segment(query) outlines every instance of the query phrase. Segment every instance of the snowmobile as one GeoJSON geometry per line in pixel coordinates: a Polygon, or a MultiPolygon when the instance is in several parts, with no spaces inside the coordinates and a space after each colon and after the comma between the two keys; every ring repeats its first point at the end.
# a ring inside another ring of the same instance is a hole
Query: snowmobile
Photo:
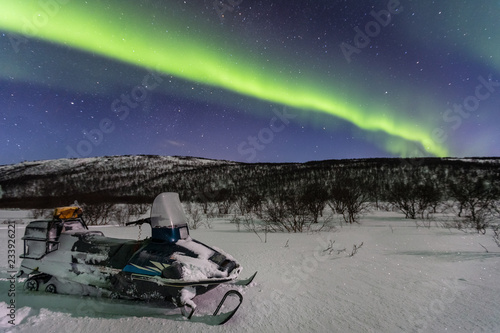
{"type": "MultiPolygon", "coordinates": [[[[24,243],[24,252],[21,257],[20,277],[27,277],[24,288],[30,291],[44,290],[51,293],[72,294],[151,301],[161,300],[180,308],[183,315],[190,319],[196,308],[193,298],[210,290],[221,284],[249,285],[256,273],[246,280],[238,280],[242,267],[233,257],[221,250],[213,248],[191,238],[185,215],[177,193],[162,193],[153,200],[150,217],[126,224],[141,226],[146,223],[151,225],[151,237],[143,240],[134,240],[105,237],[101,231],[89,230],[83,218],[83,210],[77,206],[56,208],[52,220],[32,221],[27,225],[23,239],[24,243]]],[[[223,297],[213,315],[219,319],[218,324],[223,324],[233,316],[243,300],[241,293],[231,288],[223,297]],[[235,309],[224,314],[217,314],[228,296],[237,298],[235,309]]]]}

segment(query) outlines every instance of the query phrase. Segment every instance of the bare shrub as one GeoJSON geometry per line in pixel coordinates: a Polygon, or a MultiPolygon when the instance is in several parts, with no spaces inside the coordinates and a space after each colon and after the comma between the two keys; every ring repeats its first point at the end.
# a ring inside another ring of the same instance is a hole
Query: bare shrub
{"type": "Polygon", "coordinates": [[[190,229],[198,229],[203,223],[203,218],[202,207],[201,207],[196,203],[187,203],[185,205],[187,221],[188,225],[190,229]]]}
{"type": "Polygon", "coordinates": [[[362,179],[353,177],[343,173],[338,175],[335,183],[330,190],[330,200],[327,202],[332,211],[342,215],[345,222],[350,224],[354,223],[358,223],[360,218],[364,212],[366,212],[369,206],[369,200],[367,192],[364,188],[366,184],[362,179]]]}
{"type": "Polygon", "coordinates": [[[219,213],[217,212],[219,212],[217,203],[211,202],[207,202],[204,211],[207,218],[213,218],[218,217],[219,213]]]}
{"type": "Polygon", "coordinates": [[[128,204],[127,206],[130,216],[136,216],[138,217],[145,214],[149,211],[151,205],[149,204],[128,204]]]}
{"type": "Polygon", "coordinates": [[[496,203],[499,196],[498,180],[481,175],[471,175],[464,172],[458,176],[454,182],[450,182],[449,187],[452,197],[455,199],[458,206],[458,217],[464,217],[464,221],[465,227],[470,227],[475,229],[479,232],[484,234],[493,219],[495,214],[498,210],[496,203]]]}
{"type": "Polygon", "coordinates": [[[253,214],[248,214],[242,217],[242,223],[248,232],[249,231],[250,231],[256,234],[261,241],[262,242],[267,243],[267,235],[269,231],[269,226],[268,222],[260,223],[251,215],[253,214]],[[259,232],[264,232],[264,239],[260,236],[259,232]]]}
{"type": "Polygon", "coordinates": [[[500,247],[500,227],[498,224],[493,230],[494,234],[493,238],[498,247],[500,247]]]}
{"type": "Polygon", "coordinates": [[[395,182],[391,187],[388,198],[389,202],[395,206],[399,210],[405,214],[405,218],[414,219],[418,216],[422,219],[428,219],[432,213],[436,212],[436,210],[441,198],[441,194],[439,190],[432,181],[419,178],[419,176],[413,176],[409,179],[395,182]]]}
{"type": "Polygon", "coordinates": [[[2,224],[23,224],[23,221],[21,220],[13,220],[9,219],[8,220],[4,220],[3,219],[2,224]]]}
{"type": "Polygon", "coordinates": [[[364,243],[362,242],[358,245],[354,244],[353,247],[352,251],[351,252],[348,256],[351,257],[353,257],[363,245],[364,243]]]}
{"type": "Polygon", "coordinates": [[[205,225],[208,229],[212,229],[213,227],[213,220],[207,217],[205,220],[204,225],[205,223],[205,225]]]}
{"type": "Polygon", "coordinates": [[[262,202],[264,201],[263,197],[259,194],[252,192],[250,192],[243,195],[238,196],[234,203],[236,210],[242,217],[250,213],[255,213],[257,217],[262,218],[262,202]]]}
{"type": "Polygon", "coordinates": [[[316,183],[317,184],[310,184],[305,187],[300,195],[300,200],[306,210],[310,214],[313,223],[318,223],[319,217],[322,216],[324,210],[328,199],[328,193],[324,186],[320,184],[316,183]]]}
{"type": "Polygon", "coordinates": [[[230,221],[230,223],[232,223],[236,225],[238,233],[239,232],[241,231],[241,224],[242,220],[238,215],[234,214],[230,221]]]}
{"type": "Polygon", "coordinates": [[[220,189],[222,190],[218,191],[216,197],[214,198],[217,205],[217,212],[219,217],[225,215],[229,214],[234,203],[233,196],[232,198],[232,193],[227,189],[220,189]]]}
{"type": "Polygon", "coordinates": [[[51,209],[32,209],[30,212],[30,218],[37,219],[44,219],[51,218],[53,214],[53,210],[51,209]]]}
{"type": "Polygon", "coordinates": [[[342,253],[347,253],[347,257],[353,257],[356,253],[357,255],[358,250],[363,246],[364,242],[361,242],[359,245],[353,244],[353,248],[351,252],[349,253],[348,254],[346,248],[340,249],[336,249],[334,248],[335,240],[329,240],[329,243],[326,249],[323,250],[323,252],[328,254],[329,255],[339,255],[342,253]]]}
{"type": "Polygon", "coordinates": [[[310,226],[314,221],[314,218],[308,212],[298,193],[289,193],[281,192],[264,202],[263,214],[266,227],[273,231],[300,232],[309,230],[310,226]]]}
{"type": "Polygon", "coordinates": [[[81,204],[83,211],[83,216],[87,225],[104,225],[108,224],[115,216],[116,209],[115,204],[111,203],[102,202],[97,204],[81,204]]]}
{"type": "Polygon", "coordinates": [[[128,205],[125,204],[121,205],[115,205],[115,206],[112,212],[113,218],[113,220],[117,222],[120,225],[126,225],[126,223],[130,222],[131,216],[131,205],[128,205]]]}

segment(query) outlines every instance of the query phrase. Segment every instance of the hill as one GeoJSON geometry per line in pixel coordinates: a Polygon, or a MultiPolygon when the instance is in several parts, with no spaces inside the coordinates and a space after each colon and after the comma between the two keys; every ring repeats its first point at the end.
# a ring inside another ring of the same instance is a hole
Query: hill
{"type": "Polygon", "coordinates": [[[0,184],[2,192],[0,207],[45,208],[68,204],[76,200],[90,204],[99,202],[150,203],[157,193],[168,191],[180,193],[182,201],[207,201],[211,202],[251,195],[271,197],[283,193],[296,193],[321,189],[329,190],[354,180],[356,185],[362,184],[364,189],[374,201],[383,200],[396,182],[421,183],[430,182],[444,190],[452,183],[465,182],[464,177],[470,180],[491,179],[496,184],[500,174],[500,158],[417,158],[411,159],[389,158],[315,161],[304,163],[259,163],[255,164],[187,157],[174,157],[139,155],[39,161],[0,166],[0,184]]]}

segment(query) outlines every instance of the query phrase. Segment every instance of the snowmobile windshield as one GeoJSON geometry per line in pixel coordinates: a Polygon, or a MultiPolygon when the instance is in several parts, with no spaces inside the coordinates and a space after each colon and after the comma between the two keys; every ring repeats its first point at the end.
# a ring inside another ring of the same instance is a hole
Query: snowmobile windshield
{"type": "Polygon", "coordinates": [[[161,193],[154,200],[151,212],[151,225],[153,234],[153,238],[160,240],[175,241],[179,239],[185,239],[188,235],[187,221],[178,193],[161,193]]]}

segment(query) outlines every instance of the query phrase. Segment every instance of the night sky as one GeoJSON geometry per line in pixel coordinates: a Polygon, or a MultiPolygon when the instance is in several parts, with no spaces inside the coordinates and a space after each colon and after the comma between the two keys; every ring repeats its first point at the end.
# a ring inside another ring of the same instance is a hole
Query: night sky
{"type": "Polygon", "coordinates": [[[82,1],[58,0],[16,1],[0,0],[0,164],[56,158],[138,154],[181,155],[249,162],[303,162],[313,160],[350,158],[444,156],[500,156],[500,0],[439,1],[421,0],[346,1],[334,0],[288,1],[214,0],[140,0],[82,1]]]}

